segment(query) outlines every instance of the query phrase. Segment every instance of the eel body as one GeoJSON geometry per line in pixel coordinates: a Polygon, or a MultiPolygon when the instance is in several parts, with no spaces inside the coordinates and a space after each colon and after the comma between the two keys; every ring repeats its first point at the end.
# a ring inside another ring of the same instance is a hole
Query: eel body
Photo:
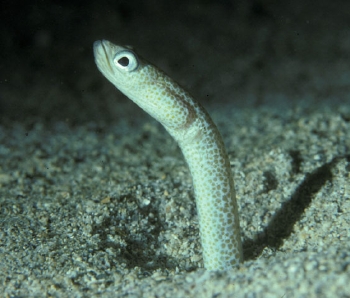
{"type": "Polygon", "coordinates": [[[229,161],[222,138],[217,128],[206,111],[193,97],[159,69],[146,61],[129,48],[115,45],[109,41],[103,40],[94,42],[94,54],[97,67],[108,80],[130,99],[162,124],[169,133],[178,143],[189,166],[193,181],[199,224],[204,266],[207,270],[223,270],[232,268],[242,261],[242,248],[239,224],[239,220],[233,180],[229,161]]]}

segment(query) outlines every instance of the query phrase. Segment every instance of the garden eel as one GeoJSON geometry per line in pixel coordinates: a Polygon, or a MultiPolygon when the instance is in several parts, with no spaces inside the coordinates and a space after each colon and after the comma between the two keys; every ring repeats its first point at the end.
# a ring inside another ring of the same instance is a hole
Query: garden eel
{"type": "Polygon", "coordinates": [[[192,176],[195,195],[203,257],[204,267],[209,270],[225,270],[237,266],[243,259],[238,213],[233,180],[229,161],[222,138],[216,126],[206,111],[189,93],[185,91],[174,81],[156,67],[149,63],[139,56],[129,47],[119,46],[105,40],[95,42],[93,46],[95,59],[98,68],[105,77],[130,99],[162,124],[169,133],[178,143],[188,164],[192,176]]]}

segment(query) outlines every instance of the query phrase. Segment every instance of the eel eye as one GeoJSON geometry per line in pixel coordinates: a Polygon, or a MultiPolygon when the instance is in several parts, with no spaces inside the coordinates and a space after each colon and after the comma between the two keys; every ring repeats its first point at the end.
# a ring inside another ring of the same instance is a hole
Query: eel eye
{"type": "Polygon", "coordinates": [[[125,50],[116,54],[113,60],[113,61],[117,68],[124,71],[129,72],[136,70],[139,64],[138,59],[135,53],[129,50],[125,50]]]}

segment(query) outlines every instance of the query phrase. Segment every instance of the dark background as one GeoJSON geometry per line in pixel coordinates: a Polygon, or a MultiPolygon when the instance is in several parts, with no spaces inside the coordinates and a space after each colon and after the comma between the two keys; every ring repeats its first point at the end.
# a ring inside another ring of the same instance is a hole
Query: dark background
{"type": "Polygon", "coordinates": [[[171,75],[177,81],[188,89],[205,104],[245,104],[261,105],[268,102],[269,94],[278,94],[277,101],[297,101],[311,94],[315,101],[325,100],[333,92],[332,88],[322,88],[322,80],[333,79],[338,96],[335,100],[349,100],[349,76],[334,78],[339,71],[349,73],[350,32],[350,1],[325,1],[300,0],[296,1],[251,0],[247,1],[39,1],[2,1],[0,10],[0,47],[1,51],[0,70],[0,123],[47,121],[61,120],[73,124],[91,121],[104,122],[114,121],[119,115],[134,115],[140,113],[107,82],[98,71],[95,65],[92,52],[92,43],[98,39],[107,39],[119,44],[133,45],[138,52],[171,75]],[[315,67],[319,76],[315,85],[315,67]]]}

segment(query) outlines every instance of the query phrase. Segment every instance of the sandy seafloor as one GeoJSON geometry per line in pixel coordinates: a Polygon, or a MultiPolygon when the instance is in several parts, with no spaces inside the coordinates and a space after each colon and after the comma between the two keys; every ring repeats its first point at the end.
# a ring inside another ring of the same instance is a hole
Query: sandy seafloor
{"type": "MultiPolygon", "coordinates": [[[[275,7],[271,1],[261,1],[263,19],[250,19],[250,8],[241,5],[245,15],[227,13],[226,3],[198,5],[196,1],[184,9],[187,19],[167,14],[145,5],[151,12],[138,18],[132,14],[126,22],[115,6],[89,4],[95,15],[84,23],[91,35],[81,35],[78,41],[53,31],[40,32],[38,39],[24,49],[30,61],[26,65],[19,49],[1,64],[0,181],[0,297],[320,297],[350,297],[350,28],[346,7],[329,2],[316,8],[311,4],[295,8],[295,4],[275,7]],[[113,28],[129,30],[120,37],[123,43],[138,43],[143,55],[164,69],[194,94],[209,112],[222,133],[232,165],[239,209],[245,260],[237,269],[223,272],[208,272],[203,269],[196,211],[190,173],[178,147],[162,127],[113,88],[97,71],[91,53],[92,40],[113,36],[113,28]],[[144,20],[158,13],[163,17],[150,24],[144,20]],[[156,31],[169,16],[172,24],[156,31]],[[58,55],[68,47],[72,48],[70,55],[58,55]],[[144,24],[144,31],[129,35],[144,24]],[[162,38],[156,46],[150,42],[162,38]],[[17,61],[17,69],[13,70],[13,61],[17,61]],[[59,41],[52,41],[50,33],[59,41]]],[[[7,51],[17,45],[3,33],[7,51]]],[[[123,4],[122,13],[132,12],[135,6],[123,4]]],[[[63,4],[59,13],[65,16],[64,21],[71,20],[63,4]]]]}

